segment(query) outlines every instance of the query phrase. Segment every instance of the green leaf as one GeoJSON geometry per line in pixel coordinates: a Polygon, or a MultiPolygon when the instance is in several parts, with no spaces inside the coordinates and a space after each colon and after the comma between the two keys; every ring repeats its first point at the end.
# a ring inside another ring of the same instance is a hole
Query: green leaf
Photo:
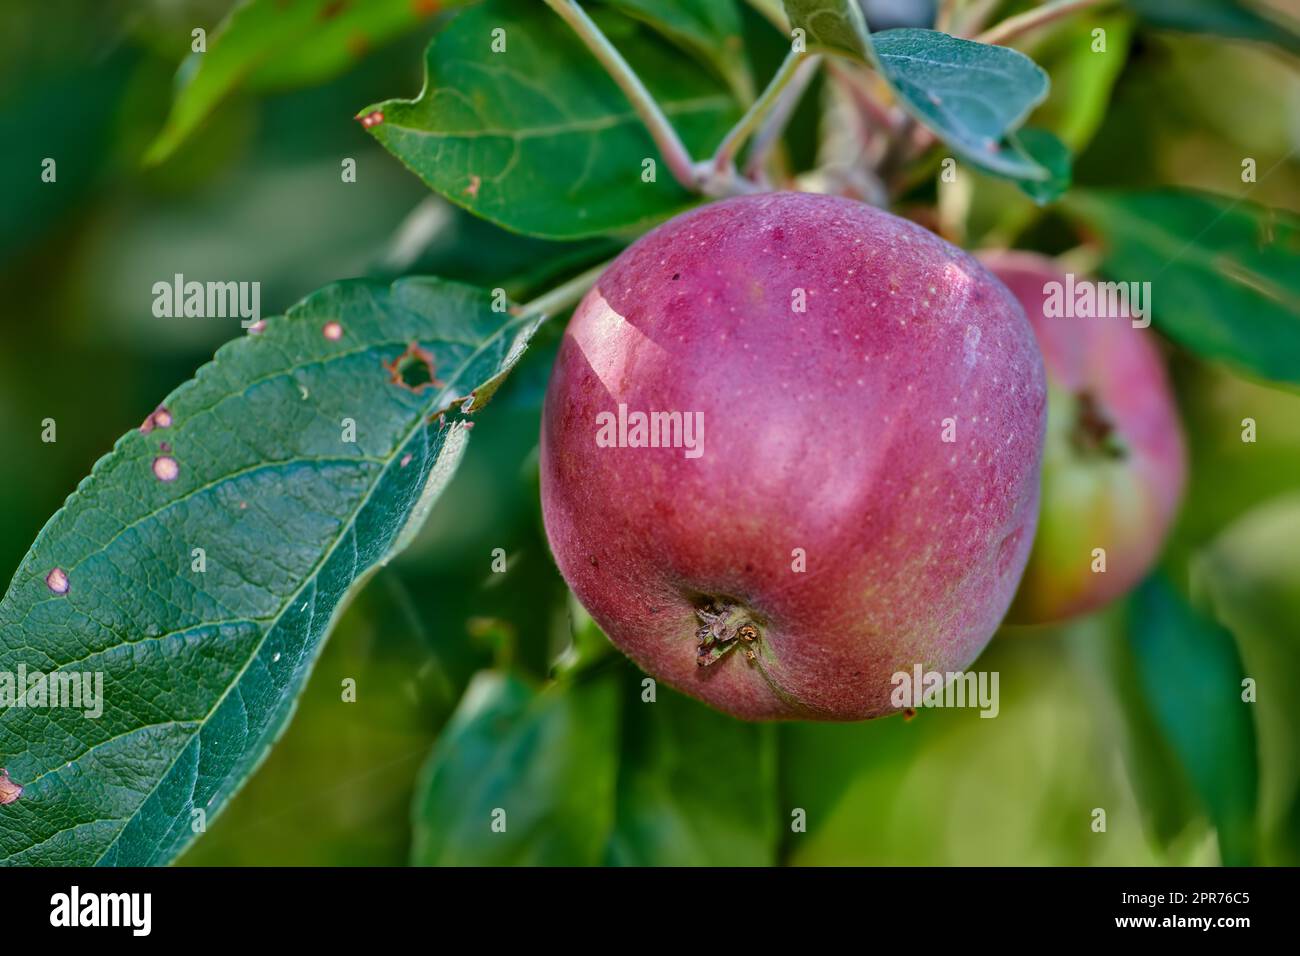
{"type": "MultiPolygon", "coordinates": [[[[424,87],[416,100],[390,100],[365,111],[382,113],[383,121],[369,127],[371,134],[433,189],[468,210],[515,231],[549,238],[568,239],[642,228],[680,212],[698,200],[678,185],[660,161],[654,182],[643,182],[643,161],[659,157],[655,145],[626,98],[568,26],[541,3],[519,4],[495,0],[458,15],[428,46],[424,87]],[[506,52],[493,53],[489,45],[493,29],[505,30],[506,52]]],[[[694,156],[708,154],[740,113],[735,100],[679,51],[633,20],[604,11],[598,23],[648,86],[694,156]]]]}
{"type": "Polygon", "coordinates": [[[1179,0],[1175,4],[1165,0],[1127,0],[1127,4],[1145,21],[1155,26],[1181,31],[1203,33],[1229,38],[1271,43],[1293,53],[1300,53],[1300,33],[1294,24],[1283,22],[1280,15],[1266,16],[1239,0],[1179,0]]]}
{"type": "Polygon", "coordinates": [[[647,866],[759,866],[775,864],[777,840],[776,744],[775,727],[737,721],[659,685],[654,702],[644,702],[639,684],[627,696],[619,771],[617,819],[607,861],[613,864],[647,866]]]}
{"type": "Polygon", "coordinates": [[[418,865],[598,865],[613,822],[619,709],[618,684],[611,674],[595,674],[535,691],[516,677],[496,672],[482,672],[475,678],[421,774],[413,814],[414,840],[412,863],[418,865]]]}
{"type": "MultiPolygon", "coordinates": [[[[242,86],[254,89],[276,89],[321,82],[344,70],[364,53],[412,29],[447,3],[424,3],[411,0],[367,0],[358,3],[329,0],[243,0],[208,38],[206,52],[192,52],[178,71],[178,92],[167,122],[145,155],[145,163],[160,163],[170,156],[223,99],[242,86]]],[[[466,0],[451,0],[453,6],[466,0]]]]}
{"type": "Polygon", "coordinates": [[[1248,706],[1256,710],[1260,752],[1260,816],[1266,865],[1297,865],[1300,861],[1300,699],[1293,691],[1300,683],[1300,637],[1294,623],[1300,619],[1300,547],[1300,495],[1293,492],[1257,506],[1232,525],[1194,560],[1193,579],[1213,607],[1217,618],[1232,631],[1241,649],[1246,675],[1254,681],[1258,701],[1248,706]]]}
{"type": "Polygon", "coordinates": [[[1242,701],[1242,665],[1230,633],[1189,606],[1165,579],[1156,575],[1143,583],[1133,595],[1129,633],[1141,689],[1163,733],[1184,767],[1217,830],[1222,861],[1226,865],[1249,865],[1254,857],[1258,772],[1252,706],[1242,701]]]}
{"type": "Polygon", "coordinates": [[[607,0],[609,5],[647,23],[667,37],[709,62],[727,82],[739,99],[746,101],[753,97],[752,79],[745,54],[742,23],[739,11],[734,0],[607,0]]]}
{"type": "Polygon", "coordinates": [[[999,678],[997,718],[983,719],[975,709],[921,708],[910,722],[899,716],[857,723],[792,722],[779,726],[781,823],[784,839],[783,858],[794,865],[987,866],[1018,865],[1152,865],[1164,862],[1144,840],[1139,813],[1112,729],[1116,719],[1108,685],[1089,657],[1101,637],[1094,616],[1069,629],[1046,630],[1024,637],[1008,634],[991,642],[976,667],[999,678]],[[1106,834],[1092,830],[1094,807],[1106,808],[1106,834]],[[794,812],[802,810],[807,831],[791,828],[794,812]]]}
{"type": "Polygon", "coordinates": [[[1148,192],[1073,192],[1065,205],[1098,232],[1106,251],[1102,269],[1115,280],[1151,282],[1151,303],[1155,324],[1166,334],[1201,357],[1223,360],[1241,370],[1274,380],[1300,384],[1300,271],[1294,267],[1300,248],[1300,229],[1295,215],[1209,194],[1173,190],[1148,192]]]}
{"type": "Polygon", "coordinates": [[[812,47],[862,60],[875,66],[893,89],[907,112],[935,133],[969,163],[996,175],[1017,180],[1048,181],[1056,176],[1025,151],[1003,141],[1024,121],[1032,109],[1046,97],[1049,85],[1048,75],[1023,53],[1004,47],[979,43],[929,29],[905,28],[870,33],[856,0],[785,0],[785,8],[793,27],[805,29],[812,47]]]}
{"type": "Polygon", "coordinates": [[[1072,179],[1072,154],[1062,141],[1048,130],[1036,128],[1025,128],[1009,137],[1013,148],[1027,156],[1034,162],[1049,172],[1050,178],[1044,181],[1019,179],[1016,184],[1037,204],[1046,205],[1056,200],[1069,189],[1072,179]]]}
{"type": "Polygon", "coordinates": [[[809,48],[870,61],[870,40],[868,30],[858,0],[782,0],[792,29],[803,29],[809,48]]]}
{"type": "Polygon", "coordinates": [[[895,29],[872,36],[880,68],[910,114],[932,130],[968,162],[991,173],[1019,180],[1048,180],[1051,174],[1032,158],[1002,142],[1006,136],[1022,124],[1032,109],[1046,97],[1050,83],[1045,72],[1023,53],[1004,47],[977,43],[932,30],[895,29]]]}
{"type": "Polygon", "coordinates": [[[1095,17],[1074,17],[1062,22],[1040,39],[1033,49],[1035,61],[1046,70],[1052,79],[1049,96],[1033,114],[1031,120],[1035,126],[1051,130],[1076,154],[1083,151],[1105,119],[1115,84],[1127,63],[1134,18],[1121,10],[1095,17]],[[1105,51],[1094,50],[1093,29],[1105,30],[1105,51]]]}
{"type": "Polygon", "coordinates": [[[124,436],[43,529],[0,603],[0,674],[30,671],[103,674],[103,716],[88,720],[78,708],[0,709],[0,763],[25,790],[0,816],[0,859],[13,863],[148,865],[168,862],[195,837],[194,811],[216,815],[282,732],[330,625],[354,589],[409,541],[454,469],[467,441],[467,423],[442,424],[440,412],[485,402],[522,351],[538,320],[497,314],[487,292],[434,279],[406,279],[389,286],[359,279],[326,287],[251,335],[228,344],[194,378],[169,396],[148,423],[124,436]],[[429,354],[437,384],[395,384],[388,369],[415,343],[429,354]],[[348,421],[355,422],[355,441],[346,441],[348,421]]]}

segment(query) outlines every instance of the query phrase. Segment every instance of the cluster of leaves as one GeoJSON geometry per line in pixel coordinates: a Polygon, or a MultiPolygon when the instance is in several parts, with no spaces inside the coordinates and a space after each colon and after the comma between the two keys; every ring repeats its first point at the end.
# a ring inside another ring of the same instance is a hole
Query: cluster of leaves
{"type": "MultiPolygon", "coordinates": [[[[10,709],[0,713],[0,757],[24,793],[0,818],[0,858],[9,863],[164,864],[193,840],[195,812],[218,813],[282,732],[329,629],[358,588],[412,539],[460,461],[475,413],[514,366],[543,318],[571,301],[565,296],[503,311],[492,292],[430,277],[387,284],[353,280],[329,286],[230,346],[162,402],[169,424],[127,433],[42,530],[0,605],[0,670],[103,671],[116,705],[98,722],[71,711],[10,709]],[[411,384],[397,372],[413,355],[429,362],[427,381],[411,384]],[[180,465],[176,480],[160,481],[154,465],[164,454],[180,465]],[[46,577],[57,567],[67,575],[67,593],[53,593],[46,577]],[[339,444],[342,418],[356,420],[358,441],[339,444]],[[198,542],[209,566],[201,577],[189,569],[198,542]]],[[[1087,140],[1072,112],[1055,129],[1025,124],[1032,114],[1048,117],[1049,74],[1022,52],[929,29],[870,31],[856,0],[753,3],[779,30],[732,0],[612,0],[592,5],[594,22],[640,78],[693,158],[709,155],[754,105],[759,49],[795,35],[815,54],[884,84],[915,170],[949,153],[978,174],[1007,180],[1099,238],[1104,272],[1125,279],[1162,279],[1156,326],[1189,353],[1279,382],[1300,383],[1296,221],[1239,198],[1186,192],[1070,191],[1071,150],[1087,140]]],[[[636,702],[646,692],[628,665],[602,653],[605,642],[586,621],[574,627],[575,660],[541,689],[509,669],[482,672],[466,690],[422,773],[415,813],[414,862],[763,863],[783,858],[781,808],[834,804],[827,787],[809,789],[801,760],[867,739],[885,753],[921,738],[902,722],[840,732],[742,725],[660,688],[653,708],[636,702]],[[485,824],[499,807],[513,807],[506,839],[485,824]]],[[[362,107],[371,135],[443,199],[525,236],[569,242],[602,236],[616,246],[705,198],[670,175],[644,176],[647,160],[662,159],[641,115],[587,46],[546,4],[488,0],[436,18],[420,95],[362,107]]],[[[1140,689],[1131,719],[1158,725],[1159,752],[1138,756],[1189,781],[1216,827],[1224,860],[1249,861],[1255,852],[1256,744],[1251,721],[1205,686],[1243,671],[1234,637],[1158,577],[1136,594],[1133,640],[1111,650],[1117,679],[1140,689]]],[[[175,107],[146,159],[163,162],[231,91],[313,83],[346,67],[362,50],[426,23],[422,4],[246,1],[181,68],[175,107]]],[[[1206,29],[1295,48],[1293,35],[1229,2],[1195,4],[1179,16],[1134,1],[1136,13],[1182,29],[1206,29]]],[[[1243,613],[1240,598],[1214,595],[1221,620],[1243,613]]],[[[1289,807],[1285,781],[1268,799],[1289,807]]]]}

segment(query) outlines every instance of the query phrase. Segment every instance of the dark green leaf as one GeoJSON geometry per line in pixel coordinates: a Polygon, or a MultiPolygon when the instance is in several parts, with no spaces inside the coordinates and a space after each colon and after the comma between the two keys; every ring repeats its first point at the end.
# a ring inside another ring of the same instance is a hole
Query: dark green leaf
{"type": "Polygon", "coordinates": [[[1069,189],[1072,179],[1072,153],[1051,131],[1037,128],[1025,128],[1010,136],[1011,145],[1050,173],[1050,178],[1045,181],[1019,179],[1016,184],[1039,205],[1045,205],[1054,201],[1069,189]]]}
{"type": "Polygon", "coordinates": [[[709,62],[727,82],[739,98],[746,99],[753,97],[752,82],[744,49],[741,18],[735,0],[606,0],[610,5],[646,22],[665,35],[709,62]]]}
{"type": "Polygon", "coordinates": [[[440,412],[487,399],[523,349],[536,321],[494,313],[488,293],[433,279],[405,279],[390,286],[354,280],[325,288],[253,334],[222,347],[213,361],[162,403],[167,415],[125,435],[43,529],[0,603],[0,672],[103,673],[103,715],[89,720],[77,708],[0,709],[0,763],[26,791],[0,815],[0,857],[11,863],[144,865],[168,862],[195,837],[194,811],[215,815],[283,730],[330,625],[354,588],[409,541],[454,469],[467,439],[466,423],[442,424],[440,412]],[[423,387],[392,383],[389,368],[413,343],[429,354],[437,384],[423,387]],[[347,419],[355,422],[355,441],[345,440],[347,419]],[[204,570],[195,569],[196,549],[203,548],[204,570]]]}
{"type": "Polygon", "coordinates": [[[1128,6],[1137,12],[1142,19],[1154,26],[1189,32],[1205,33],[1228,38],[1271,43],[1293,53],[1300,53],[1300,33],[1294,25],[1283,22],[1280,15],[1265,16],[1250,5],[1234,0],[1127,0],[1128,6]]]}
{"type": "Polygon", "coordinates": [[[598,865],[613,822],[619,710],[618,682],[609,672],[559,683],[538,693],[517,678],[497,672],[483,672],[475,678],[421,774],[414,811],[415,840],[411,862],[419,865],[598,865]]]}
{"type": "Polygon", "coordinates": [[[1300,229],[1293,214],[1200,193],[1171,191],[1072,193],[1066,204],[1098,232],[1105,247],[1104,271],[1115,280],[1151,282],[1151,302],[1155,325],[1186,348],[1206,358],[1223,360],[1245,371],[1274,380],[1300,384],[1300,270],[1295,269],[1300,247],[1300,229]]]}
{"type": "Polygon", "coordinates": [[[1032,155],[1005,142],[1006,137],[1024,122],[1030,111],[1046,97],[1049,85],[1047,74],[1022,53],[1005,47],[979,43],[932,30],[911,28],[896,29],[870,34],[856,0],[784,0],[792,26],[806,30],[812,46],[874,64],[895,91],[905,109],[953,148],[962,158],[985,171],[1016,180],[1047,181],[1055,176],[1032,155]]]}
{"type": "Polygon", "coordinates": [[[1133,598],[1130,634],[1140,686],[1150,710],[1185,769],[1217,830],[1221,857],[1225,865],[1247,865],[1254,859],[1258,771],[1252,710],[1242,699],[1242,665],[1230,633],[1189,606],[1165,579],[1155,575],[1138,588],[1133,598]]]}
{"type": "Polygon", "coordinates": [[[616,865],[677,866],[767,866],[776,862],[777,818],[775,727],[740,722],[659,685],[654,703],[642,700],[642,686],[637,682],[625,699],[623,743],[619,771],[617,820],[607,859],[616,865]]]}
{"type": "Polygon", "coordinates": [[[352,3],[327,0],[243,0],[208,38],[206,52],[192,52],[179,70],[177,95],[166,124],[144,157],[147,163],[163,162],[179,146],[224,98],[243,85],[255,89],[283,88],[323,81],[345,69],[363,53],[409,30],[442,7],[466,2],[424,3],[407,0],[368,0],[352,3]]]}
{"type": "MultiPolygon", "coordinates": [[[[515,231],[562,240],[642,228],[691,206],[697,199],[678,185],[660,161],[654,182],[643,182],[643,161],[658,158],[657,148],[624,95],[568,26],[541,3],[518,4],[495,0],[460,14],[428,47],[424,88],[417,100],[390,100],[369,109],[384,115],[369,131],[431,188],[477,214],[515,231]],[[505,30],[506,52],[491,52],[492,30],[505,30]]],[[[740,112],[734,98],[683,54],[634,21],[607,11],[598,22],[650,89],[694,155],[705,155],[715,147],[740,112]]]]}
{"type": "Polygon", "coordinates": [[[1003,143],[1004,138],[1023,123],[1031,110],[1046,97],[1049,85],[1047,74],[1023,53],[1004,47],[977,43],[932,30],[900,29],[872,35],[876,56],[885,75],[909,112],[943,139],[967,161],[989,172],[1015,179],[1048,180],[1050,173],[1029,157],[1003,143]]]}

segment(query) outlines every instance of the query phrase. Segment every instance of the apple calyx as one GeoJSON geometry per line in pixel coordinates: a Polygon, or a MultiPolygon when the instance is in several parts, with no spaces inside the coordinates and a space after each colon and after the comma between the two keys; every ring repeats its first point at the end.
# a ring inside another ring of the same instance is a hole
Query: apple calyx
{"type": "Polygon", "coordinates": [[[1115,459],[1127,458],[1128,450],[1118,433],[1113,423],[1103,410],[1094,395],[1087,389],[1074,394],[1074,425],[1070,435],[1071,442],[1075,449],[1086,457],[1101,457],[1115,459]]]}
{"type": "Polygon", "coordinates": [[[696,663],[700,667],[706,667],[721,659],[730,651],[740,646],[745,646],[747,660],[752,663],[757,660],[756,647],[762,633],[740,604],[721,598],[714,598],[706,601],[703,606],[696,608],[696,614],[702,623],[696,634],[698,639],[696,663]]]}

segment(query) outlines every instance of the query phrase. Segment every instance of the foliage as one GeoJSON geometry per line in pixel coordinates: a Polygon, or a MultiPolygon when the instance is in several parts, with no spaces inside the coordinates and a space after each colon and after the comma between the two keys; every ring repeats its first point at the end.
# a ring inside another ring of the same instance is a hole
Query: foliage
{"type": "Polygon", "coordinates": [[[960,2],[958,22],[872,32],[855,0],[592,0],[592,22],[643,85],[671,129],[656,129],[594,44],[562,17],[574,0],[434,4],[243,0],[223,12],[184,7],[208,31],[206,52],[192,52],[186,23],[136,18],[124,46],[89,66],[106,14],[9,12],[11,95],[4,178],[24,183],[0,220],[5,301],[25,320],[0,362],[0,423],[17,435],[49,415],[60,424],[57,444],[24,437],[0,470],[0,544],[17,570],[0,606],[0,671],[101,672],[114,706],[93,722],[65,709],[0,708],[0,762],[23,794],[0,809],[0,860],[8,864],[302,862],[642,864],[1007,863],[1296,863],[1300,858],[1300,769],[1295,758],[1296,476],[1300,474],[1300,247],[1293,204],[1300,180],[1276,91],[1298,46],[1290,23],[1238,2],[1092,4],[994,43],[960,2]],[[1114,280],[1147,280],[1192,445],[1192,488],[1159,572],[1119,605],[1079,623],[998,637],[983,662],[1004,674],[1002,719],[948,711],[850,726],[743,724],[644,680],[569,599],[538,528],[535,448],[541,397],[563,318],[602,261],[658,222],[723,194],[814,186],[884,203],[971,247],[1003,243],[1076,257],[1114,280]],[[302,301],[253,330],[161,325],[134,289],[205,268],[263,277],[270,302],[302,301]],[[1205,134],[1218,119],[1170,96],[1170,61],[1204,58],[1241,105],[1240,142],[1205,134]],[[324,805],[318,827],[292,823],[301,804],[324,805]],[[57,187],[31,175],[51,155],[59,157],[57,187]],[[125,433],[59,508],[63,494],[121,431],[125,433]],[[1258,446],[1239,440],[1246,417],[1259,423],[1258,446]],[[1106,835],[1088,829],[1097,806],[1112,820],[1106,835]],[[215,343],[237,335],[178,389],[215,343]],[[509,572],[488,570],[499,548],[509,572]]]}

